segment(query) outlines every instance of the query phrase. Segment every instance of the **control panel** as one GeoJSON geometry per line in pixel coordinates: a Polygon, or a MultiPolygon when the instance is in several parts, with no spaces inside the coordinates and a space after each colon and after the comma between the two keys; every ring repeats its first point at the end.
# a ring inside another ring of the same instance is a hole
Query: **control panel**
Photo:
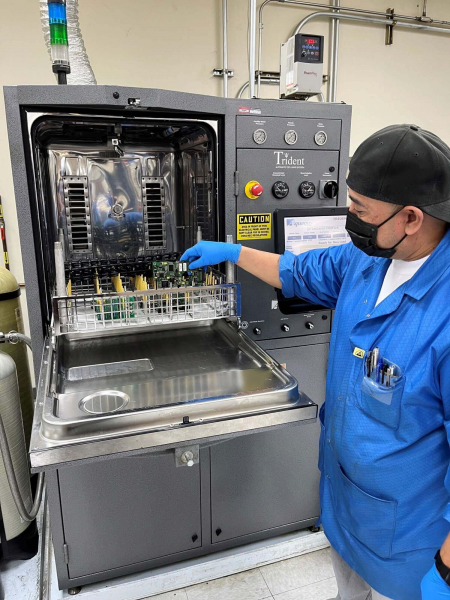
{"type": "Polygon", "coordinates": [[[323,36],[314,36],[301,34],[295,36],[295,47],[294,62],[313,63],[319,63],[323,62],[323,46],[324,40],[323,36]]]}
{"type": "Polygon", "coordinates": [[[276,203],[276,208],[317,206],[336,205],[339,192],[337,177],[339,166],[339,155],[337,151],[316,152],[305,150],[239,149],[237,153],[239,168],[239,181],[244,188],[245,198],[249,200],[246,205],[246,210],[258,212],[266,209],[272,209],[276,203]]]}
{"type": "Polygon", "coordinates": [[[290,38],[287,42],[281,45],[280,60],[280,98],[306,99],[320,93],[323,81],[323,54],[324,40],[323,36],[302,34],[297,34],[290,38]]]}
{"type": "MultiPolygon", "coordinates": [[[[236,179],[237,209],[236,241],[246,246],[275,253],[275,211],[282,209],[305,209],[312,210],[345,205],[345,197],[340,202],[339,178],[344,176],[340,171],[340,155],[342,123],[341,119],[294,118],[237,115],[236,179]]],[[[323,307],[312,306],[305,302],[288,304],[276,290],[240,269],[238,277],[242,285],[242,325],[250,337],[255,340],[279,339],[326,333],[331,331],[331,311],[323,307]]]]}

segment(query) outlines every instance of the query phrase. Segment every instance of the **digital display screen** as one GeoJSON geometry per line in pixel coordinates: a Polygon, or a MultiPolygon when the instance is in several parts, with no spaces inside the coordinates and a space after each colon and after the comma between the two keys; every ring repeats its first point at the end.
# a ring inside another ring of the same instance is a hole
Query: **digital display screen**
{"type": "Polygon", "coordinates": [[[346,214],[342,215],[300,216],[284,217],[284,226],[285,250],[289,251],[297,255],[312,249],[323,248],[344,244],[349,242],[350,238],[345,228],[346,220],[346,214]]]}
{"type": "Polygon", "coordinates": [[[322,36],[299,35],[296,39],[296,61],[314,63],[321,62],[322,58],[323,38],[322,36]]]}

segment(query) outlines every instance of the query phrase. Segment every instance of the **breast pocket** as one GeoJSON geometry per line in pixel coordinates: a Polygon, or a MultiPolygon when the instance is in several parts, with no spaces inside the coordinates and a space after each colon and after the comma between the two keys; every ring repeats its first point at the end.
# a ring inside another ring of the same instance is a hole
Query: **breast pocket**
{"type": "Polygon", "coordinates": [[[400,422],[401,408],[401,404],[405,382],[405,377],[403,376],[396,380],[391,387],[387,388],[377,383],[372,379],[365,377],[363,378],[359,392],[357,395],[357,402],[360,408],[367,414],[378,421],[393,429],[397,429],[400,422]]]}

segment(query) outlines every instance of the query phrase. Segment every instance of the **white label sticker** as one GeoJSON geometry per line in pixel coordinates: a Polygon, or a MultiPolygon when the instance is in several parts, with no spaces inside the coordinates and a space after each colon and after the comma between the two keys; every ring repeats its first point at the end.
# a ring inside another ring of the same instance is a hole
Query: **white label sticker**
{"type": "Polygon", "coordinates": [[[271,309],[273,310],[277,310],[278,308],[278,301],[276,300],[272,300],[271,303],[271,309]]]}

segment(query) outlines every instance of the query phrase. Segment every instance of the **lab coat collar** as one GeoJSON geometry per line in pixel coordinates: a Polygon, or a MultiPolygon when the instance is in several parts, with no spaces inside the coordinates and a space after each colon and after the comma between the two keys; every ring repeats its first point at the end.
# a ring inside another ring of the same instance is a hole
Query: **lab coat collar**
{"type": "Polygon", "coordinates": [[[412,278],[407,283],[405,287],[404,293],[409,296],[417,300],[421,299],[449,268],[450,264],[450,228],[437,247],[426,261],[412,278]]]}
{"type": "MultiPolygon", "coordinates": [[[[421,299],[434,284],[450,267],[450,227],[440,243],[417,273],[403,286],[398,289],[402,291],[399,300],[404,293],[405,294],[417,300],[421,299]]],[[[363,268],[362,275],[366,285],[372,277],[377,266],[380,267],[384,262],[384,267],[380,268],[379,275],[382,275],[383,280],[391,261],[390,259],[371,257],[370,262],[367,267],[363,268]]]]}

